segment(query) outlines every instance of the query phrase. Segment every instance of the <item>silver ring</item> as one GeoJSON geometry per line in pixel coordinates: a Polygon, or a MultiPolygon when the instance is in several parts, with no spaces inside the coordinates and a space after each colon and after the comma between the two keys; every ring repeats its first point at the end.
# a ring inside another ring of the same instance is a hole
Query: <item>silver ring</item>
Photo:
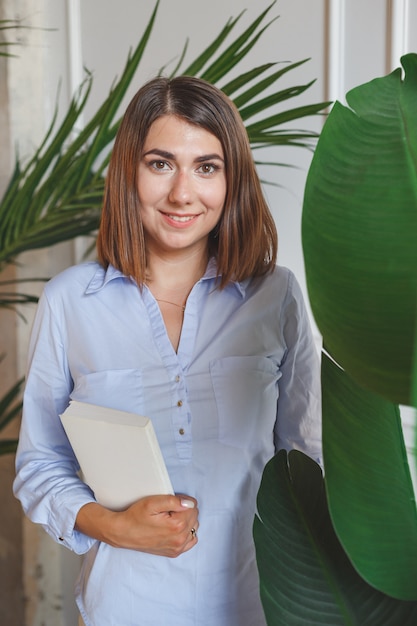
{"type": "Polygon", "coordinates": [[[192,537],[193,539],[196,538],[197,534],[196,531],[197,530],[193,527],[190,532],[191,532],[192,537]]]}

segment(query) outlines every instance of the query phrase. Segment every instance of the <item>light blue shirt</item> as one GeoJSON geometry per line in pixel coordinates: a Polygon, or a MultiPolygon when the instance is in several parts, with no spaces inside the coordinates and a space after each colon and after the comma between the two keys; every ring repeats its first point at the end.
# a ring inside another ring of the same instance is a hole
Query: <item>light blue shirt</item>
{"type": "Polygon", "coordinates": [[[145,285],[141,293],[135,283],[110,266],[107,271],[92,262],[65,270],[45,286],[32,331],[22,427],[17,456],[15,491],[27,515],[59,542],[80,554],[86,553],[76,591],[77,602],[87,626],[265,626],[252,534],[257,492],[265,464],[279,448],[299,449],[321,462],[320,388],[318,359],[300,289],[291,271],[280,267],[267,277],[231,283],[223,291],[216,288],[216,266],[211,260],[204,277],[194,286],[188,298],[178,352],[171,346],[157,302],[145,285]],[[70,398],[146,415],[152,418],[175,492],[193,495],[199,502],[199,542],[193,549],[173,559],[108,546],[73,530],[79,507],[94,500],[92,492],[77,476],[78,467],[58,417],[68,405],[70,398]]]}

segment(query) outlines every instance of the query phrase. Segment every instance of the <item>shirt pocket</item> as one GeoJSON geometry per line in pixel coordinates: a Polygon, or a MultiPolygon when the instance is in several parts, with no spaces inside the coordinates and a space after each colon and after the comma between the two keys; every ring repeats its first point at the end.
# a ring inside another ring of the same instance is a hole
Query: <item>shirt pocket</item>
{"type": "Polygon", "coordinates": [[[116,370],[106,370],[98,372],[94,372],[77,376],[74,382],[74,387],[71,395],[71,399],[136,413],[142,413],[143,407],[143,393],[142,374],[140,370],[136,369],[120,369],[116,370]]]}
{"type": "Polygon", "coordinates": [[[281,375],[277,366],[268,357],[250,356],[230,357],[212,361],[210,365],[210,371],[219,420],[219,438],[222,443],[233,446],[247,449],[262,448],[273,440],[273,431],[276,419],[278,394],[278,380],[281,375]]]}

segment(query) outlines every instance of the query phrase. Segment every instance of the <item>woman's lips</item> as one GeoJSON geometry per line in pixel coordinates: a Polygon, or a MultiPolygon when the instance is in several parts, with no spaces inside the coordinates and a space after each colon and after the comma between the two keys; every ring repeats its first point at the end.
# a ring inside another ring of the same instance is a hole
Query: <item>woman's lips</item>
{"type": "Polygon", "coordinates": [[[174,225],[177,227],[185,227],[189,225],[197,219],[199,215],[182,215],[174,214],[162,213],[163,218],[169,223],[174,225]]]}

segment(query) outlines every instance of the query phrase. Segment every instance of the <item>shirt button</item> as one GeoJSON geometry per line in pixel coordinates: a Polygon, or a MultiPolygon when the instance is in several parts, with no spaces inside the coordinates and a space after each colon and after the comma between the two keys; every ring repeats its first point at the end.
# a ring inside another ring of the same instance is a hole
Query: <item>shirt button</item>
{"type": "Polygon", "coordinates": [[[183,405],[182,399],[181,401],[180,399],[177,403],[177,406],[180,407],[183,405]]]}
{"type": "Polygon", "coordinates": [[[180,381],[180,377],[178,374],[175,378],[175,382],[179,383],[178,382],[180,381]]]}
{"type": "Polygon", "coordinates": [[[185,433],[185,430],[182,428],[179,429],[179,434],[182,435],[186,434],[185,433]]]}

